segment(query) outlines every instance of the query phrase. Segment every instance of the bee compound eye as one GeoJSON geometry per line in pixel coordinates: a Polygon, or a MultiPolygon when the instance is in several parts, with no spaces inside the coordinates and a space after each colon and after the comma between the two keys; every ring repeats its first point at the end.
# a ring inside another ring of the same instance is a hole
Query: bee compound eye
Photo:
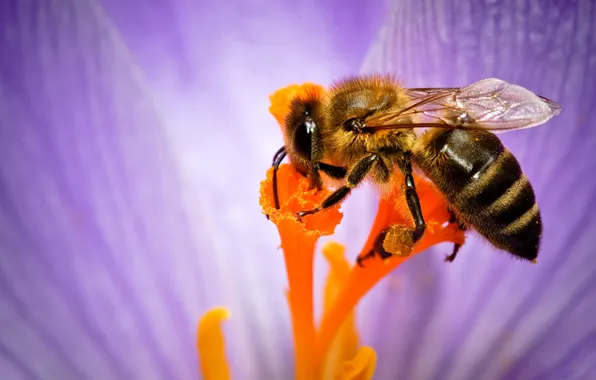
{"type": "Polygon", "coordinates": [[[312,134],[314,131],[314,126],[310,125],[306,123],[300,123],[297,127],[294,133],[293,146],[295,152],[300,154],[306,157],[310,157],[312,146],[312,134]]]}

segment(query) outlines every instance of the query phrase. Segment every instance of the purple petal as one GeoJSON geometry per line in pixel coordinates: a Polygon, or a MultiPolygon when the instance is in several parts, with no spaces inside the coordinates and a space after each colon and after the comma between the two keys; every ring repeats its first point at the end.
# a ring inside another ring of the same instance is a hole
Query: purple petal
{"type": "Polygon", "coordinates": [[[0,240],[3,250],[0,261],[0,317],[4,325],[0,346],[0,373],[11,379],[188,379],[196,377],[197,367],[194,339],[196,321],[208,308],[222,303],[232,310],[232,319],[224,325],[236,379],[288,378],[293,371],[289,317],[283,291],[286,280],[277,232],[261,213],[258,203],[258,184],[282,140],[274,120],[268,113],[268,95],[281,86],[307,80],[324,83],[356,70],[382,16],[383,6],[373,7],[356,2],[306,2],[282,6],[275,2],[207,3],[187,1],[165,2],[76,1],[64,2],[4,2],[1,7],[0,122],[2,153],[0,181],[0,240]]]}
{"type": "Polygon", "coordinates": [[[374,317],[364,310],[361,323],[367,328],[368,343],[379,349],[378,378],[507,379],[582,379],[595,377],[596,327],[596,264],[592,239],[596,231],[596,192],[595,161],[591,158],[596,147],[596,136],[589,121],[595,119],[596,79],[595,4],[589,1],[559,2],[489,1],[478,3],[395,1],[389,18],[368,55],[363,70],[397,72],[408,86],[436,87],[465,85],[482,78],[495,77],[524,86],[561,104],[562,113],[541,127],[502,135],[503,141],[515,154],[534,186],[541,209],[545,228],[538,266],[533,266],[513,260],[476,238],[471,238],[456,261],[449,266],[442,263],[443,256],[451,248],[446,246],[413,259],[373,292],[363,307],[377,307],[374,317]]]}

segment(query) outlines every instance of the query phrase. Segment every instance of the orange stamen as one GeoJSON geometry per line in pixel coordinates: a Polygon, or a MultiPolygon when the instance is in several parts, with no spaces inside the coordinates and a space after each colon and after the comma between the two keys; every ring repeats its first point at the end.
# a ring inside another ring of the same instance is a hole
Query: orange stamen
{"type": "Polygon", "coordinates": [[[197,331],[197,346],[201,371],[205,380],[230,380],[230,374],[229,366],[226,358],[225,347],[225,342],[221,326],[221,322],[230,317],[230,311],[222,307],[217,307],[206,312],[201,319],[197,331]]]}
{"type": "Polygon", "coordinates": [[[334,378],[337,380],[369,380],[373,377],[376,366],[377,356],[375,351],[371,348],[367,346],[362,346],[357,354],[352,360],[344,362],[338,367],[334,378]]]}
{"type": "MultiPolygon", "coordinates": [[[[319,206],[324,199],[332,193],[327,190],[319,191],[309,190],[309,181],[295,170],[292,165],[283,165],[278,168],[277,178],[280,209],[276,210],[273,202],[272,169],[268,171],[266,180],[261,183],[261,192],[260,203],[264,212],[277,227],[280,235],[288,281],[287,295],[292,319],[295,346],[296,380],[310,380],[318,378],[321,370],[320,363],[316,358],[316,333],[314,323],[313,288],[313,266],[315,245],[320,236],[333,234],[342,217],[338,205],[322,212],[304,217],[302,223],[297,220],[296,213],[319,206]]],[[[293,99],[313,92],[324,93],[324,87],[310,83],[299,85],[291,85],[277,91],[270,96],[271,105],[269,109],[282,128],[293,99]]]]}
{"type": "MultiPolygon", "coordinates": [[[[324,363],[322,370],[324,379],[331,379],[336,377],[337,368],[343,363],[353,360],[357,354],[359,343],[359,336],[356,327],[355,315],[354,310],[351,310],[340,327],[332,343],[327,359],[324,363]]],[[[323,310],[324,314],[330,309],[341,290],[344,287],[349,275],[351,266],[345,256],[345,248],[340,244],[333,242],[329,242],[323,248],[323,254],[329,265],[329,273],[324,287],[323,310]]]]}
{"type": "MultiPolygon", "coordinates": [[[[423,213],[428,226],[423,237],[414,247],[410,255],[406,256],[394,256],[385,261],[377,257],[364,261],[364,268],[357,266],[353,267],[345,284],[332,307],[323,317],[319,331],[318,340],[318,356],[320,360],[324,360],[338,327],[366,293],[385,276],[405,261],[417,254],[436,244],[449,241],[462,244],[464,240],[464,234],[453,223],[443,227],[444,223],[448,221],[450,216],[445,201],[440,193],[427,181],[419,177],[415,177],[417,190],[423,206],[423,213]]],[[[360,255],[366,255],[373,247],[374,241],[383,230],[390,226],[397,225],[408,225],[413,228],[411,217],[405,210],[401,189],[396,188],[390,196],[380,198],[378,212],[367,241],[360,255]],[[400,200],[396,204],[395,199],[400,200]]]]}
{"type": "Polygon", "coordinates": [[[281,241],[285,261],[288,280],[288,291],[287,295],[293,324],[293,333],[295,344],[296,380],[317,379],[320,371],[315,355],[316,335],[314,323],[313,290],[313,266],[315,245],[320,236],[333,234],[342,217],[338,205],[327,210],[313,215],[305,216],[302,223],[297,220],[295,215],[299,211],[307,210],[318,206],[331,192],[327,190],[317,191],[308,189],[309,184],[307,179],[294,170],[291,165],[281,165],[278,171],[278,187],[280,203],[280,209],[276,210],[273,203],[272,182],[272,169],[268,170],[267,179],[261,183],[261,192],[260,203],[264,212],[277,226],[281,241]]]}
{"type": "MultiPolygon", "coordinates": [[[[313,259],[315,245],[319,237],[332,234],[342,218],[338,205],[316,214],[304,217],[304,223],[298,222],[295,213],[317,207],[331,192],[327,189],[320,191],[309,190],[308,180],[298,173],[292,165],[282,165],[278,171],[278,191],[280,202],[280,210],[273,208],[272,181],[272,168],[268,171],[266,180],[261,183],[260,203],[264,213],[277,225],[284,254],[289,287],[288,297],[295,341],[296,380],[319,379],[324,370],[325,378],[333,376],[337,379],[372,379],[376,362],[376,355],[370,347],[362,347],[357,352],[358,338],[353,317],[353,310],[361,298],[382,278],[407,259],[433,245],[445,241],[463,243],[463,233],[453,225],[444,226],[450,217],[445,200],[430,183],[418,177],[414,177],[428,226],[423,237],[414,247],[405,227],[412,230],[413,224],[400,187],[396,187],[390,196],[381,198],[376,219],[361,257],[371,250],[378,235],[388,227],[392,227],[384,242],[385,249],[396,255],[385,261],[376,258],[367,260],[364,268],[356,267],[351,268],[343,256],[343,247],[336,245],[327,246],[325,253],[331,268],[325,291],[325,309],[318,335],[314,325],[313,296],[313,259]]],[[[313,92],[323,95],[325,90],[321,86],[307,83],[302,85],[292,85],[277,91],[270,96],[271,106],[269,110],[274,116],[282,129],[292,100],[296,97],[311,96],[313,92]]]]}
{"type": "MultiPolygon", "coordinates": [[[[296,380],[312,380],[333,378],[339,380],[370,380],[374,373],[377,357],[373,349],[366,346],[358,348],[358,335],[355,327],[354,308],[362,297],[380,280],[407,259],[435,244],[448,241],[463,244],[464,234],[455,225],[446,223],[450,216],[443,198],[430,182],[414,176],[427,226],[424,237],[414,245],[409,232],[413,227],[412,218],[406,205],[400,186],[396,186],[391,194],[380,199],[377,215],[366,244],[360,255],[365,256],[372,248],[380,232],[389,230],[382,246],[395,255],[385,261],[377,257],[366,260],[364,268],[350,265],[344,257],[344,247],[336,243],[325,245],[324,254],[331,267],[325,288],[323,317],[317,334],[314,322],[313,293],[313,262],[316,243],[320,237],[333,234],[342,217],[339,204],[318,213],[303,217],[303,223],[297,220],[295,213],[316,208],[331,194],[330,190],[309,190],[309,181],[295,170],[292,165],[281,165],[277,174],[280,209],[274,209],[271,168],[267,173],[267,178],[261,182],[260,203],[263,211],[278,228],[285,260],[288,283],[287,296],[291,314],[295,349],[296,380]]],[[[229,311],[224,308],[216,308],[207,312],[200,321],[197,333],[197,345],[201,370],[206,380],[216,379],[229,380],[230,372],[225,353],[225,343],[220,322],[229,317],[229,311]]],[[[293,98],[304,96],[311,99],[313,94],[324,95],[324,87],[308,83],[301,85],[291,85],[272,94],[270,111],[283,129],[286,115],[293,98]]]]}

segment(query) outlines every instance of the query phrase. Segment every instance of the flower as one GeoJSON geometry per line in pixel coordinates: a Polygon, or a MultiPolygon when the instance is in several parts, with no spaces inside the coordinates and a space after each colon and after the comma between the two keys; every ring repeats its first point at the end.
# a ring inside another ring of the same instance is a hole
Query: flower
{"type": "MultiPolygon", "coordinates": [[[[385,240],[400,254],[386,260],[369,257],[380,234],[390,226],[390,232],[413,229],[412,217],[407,210],[402,189],[398,187],[380,200],[376,218],[360,257],[370,259],[365,268],[359,265],[351,268],[343,253],[343,246],[336,244],[326,245],[324,253],[331,266],[325,290],[325,300],[324,311],[319,329],[315,327],[313,301],[313,261],[317,240],[322,236],[331,235],[342,219],[339,204],[300,220],[295,216],[299,211],[314,209],[333,192],[328,189],[321,190],[309,189],[309,181],[290,164],[280,165],[277,175],[280,207],[276,210],[273,199],[273,167],[268,170],[267,178],[260,184],[260,203],[264,213],[278,228],[288,276],[288,289],[287,294],[293,325],[297,380],[306,380],[339,378],[343,379],[372,378],[377,355],[372,348],[365,346],[356,351],[357,335],[354,325],[353,309],[364,295],[380,280],[407,259],[433,245],[445,242],[464,244],[463,232],[453,223],[449,223],[450,215],[444,198],[430,183],[419,178],[415,178],[427,226],[425,234],[415,246],[404,244],[404,239],[388,232],[385,240]],[[335,355],[329,354],[334,339],[338,339],[332,351],[335,355]]],[[[313,91],[325,92],[321,86],[306,83],[301,85],[291,85],[275,92],[271,97],[270,111],[282,128],[292,100],[313,91]]],[[[206,374],[211,364],[218,365],[224,361],[201,357],[204,376],[208,379],[214,378],[206,374]]],[[[198,349],[202,353],[220,352],[221,338],[218,332],[213,349],[198,349]]],[[[212,316],[209,312],[202,320],[201,325],[212,316]]]]}
{"type": "MultiPolygon", "coordinates": [[[[223,324],[230,375],[236,380],[294,378],[294,342],[285,289],[287,279],[276,226],[261,215],[256,185],[282,140],[267,109],[267,95],[284,84],[308,81],[327,84],[340,77],[358,72],[385,71],[398,74],[406,86],[459,86],[487,77],[503,78],[560,102],[564,112],[541,127],[499,135],[519,160],[536,191],[544,221],[544,238],[537,265],[523,265],[489,246],[471,232],[455,263],[443,263],[443,245],[410,259],[381,280],[361,299],[354,315],[360,344],[376,351],[375,379],[423,379],[596,378],[592,354],[596,311],[592,236],[596,233],[595,188],[593,153],[594,87],[594,6],[588,1],[550,2],[548,7],[510,0],[444,3],[437,0],[337,1],[255,1],[69,1],[4,1],[0,17],[0,153],[0,285],[2,330],[0,372],[7,379],[195,379],[198,371],[195,336],[197,318],[217,305],[224,305],[232,314],[223,324]]],[[[365,242],[379,206],[371,187],[362,186],[340,208],[345,215],[332,238],[345,246],[346,259],[352,264],[365,242]]],[[[320,325],[322,291],[328,266],[317,244],[314,269],[316,326],[320,325]]]]}

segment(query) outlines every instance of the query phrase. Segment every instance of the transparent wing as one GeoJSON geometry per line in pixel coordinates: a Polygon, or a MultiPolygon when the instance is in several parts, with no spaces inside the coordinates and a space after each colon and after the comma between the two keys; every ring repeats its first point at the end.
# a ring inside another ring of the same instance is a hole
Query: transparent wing
{"type": "Polygon", "coordinates": [[[417,88],[407,89],[409,100],[399,112],[390,112],[366,121],[366,127],[377,129],[426,128],[448,128],[481,129],[490,130],[498,133],[511,130],[534,127],[544,123],[552,117],[560,113],[560,107],[557,103],[537,95],[523,87],[511,84],[502,80],[492,78],[482,80],[461,88],[417,88]]]}

